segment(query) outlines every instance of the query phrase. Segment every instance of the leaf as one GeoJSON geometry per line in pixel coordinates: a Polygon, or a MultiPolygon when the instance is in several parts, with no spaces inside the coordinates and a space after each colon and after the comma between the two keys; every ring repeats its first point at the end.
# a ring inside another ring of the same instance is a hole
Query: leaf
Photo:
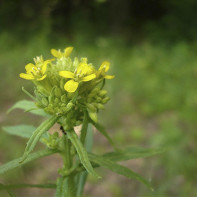
{"type": "MultiPolygon", "coordinates": [[[[25,138],[29,138],[31,137],[33,133],[36,129],[34,126],[30,125],[17,125],[15,126],[6,126],[2,127],[3,130],[9,134],[14,135],[25,138]]],[[[45,137],[47,137],[47,134],[42,135],[45,137]]]]}
{"type": "Polygon", "coordinates": [[[56,188],[56,184],[28,184],[23,183],[19,184],[8,184],[6,185],[0,184],[0,190],[14,189],[25,188],[43,188],[52,189],[56,188]]]}
{"type": "Polygon", "coordinates": [[[22,162],[26,159],[29,154],[34,148],[42,135],[52,127],[56,122],[58,118],[59,117],[55,115],[53,116],[52,116],[48,119],[43,122],[33,133],[33,134],[30,138],[27,143],[27,145],[24,152],[23,158],[21,162],[22,162]]]}
{"type": "Polygon", "coordinates": [[[0,174],[4,174],[6,172],[15,168],[23,165],[36,159],[50,155],[57,153],[57,151],[55,150],[47,150],[49,149],[40,151],[30,154],[28,158],[22,163],[19,162],[21,161],[23,157],[21,157],[12,161],[9,162],[0,166],[0,174]]]}
{"type": "Polygon", "coordinates": [[[139,148],[129,147],[125,149],[118,152],[110,152],[103,155],[106,159],[113,161],[124,161],[132,159],[141,158],[149,157],[151,156],[165,152],[168,149],[164,148],[153,148],[145,149],[139,148]]]}
{"type": "Polygon", "coordinates": [[[105,158],[105,157],[100,156],[90,153],[88,153],[90,161],[100,165],[116,173],[124,176],[130,179],[135,179],[145,184],[149,189],[153,190],[153,189],[149,182],[140,175],[132,171],[126,167],[121,165],[117,164],[114,162],[105,158]]]}
{"type": "Polygon", "coordinates": [[[87,152],[86,151],[78,137],[74,130],[70,130],[72,131],[67,132],[68,137],[71,141],[75,148],[77,152],[81,162],[88,172],[89,173],[94,176],[98,178],[100,178],[100,177],[94,170],[88,158],[87,152]]]}
{"type": "Polygon", "coordinates": [[[22,100],[20,101],[19,101],[12,106],[7,112],[8,113],[9,113],[15,109],[21,109],[25,111],[28,111],[33,114],[45,117],[49,117],[50,116],[41,109],[37,108],[37,107],[34,102],[26,100],[22,100]]]}
{"type": "MultiPolygon", "coordinates": [[[[88,174],[87,171],[86,171],[79,173],[77,176],[78,183],[76,184],[78,185],[77,190],[77,197],[81,197],[81,195],[82,195],[85,184],[85,183],[87,179],[88,174]]],[[[86,138],[85,141],[85,147],[88,152],[90,152],[92,150],[93,142],[93,132],[92,125],[88,125],[86,138]]]]}
{"type": "Polygon", "coordinates": [[[7,190],[7,194],[8,193],[10,197],[15,197],[17,196],[13,193],[7,190]]]}
{"type": "Polygon", "coordinates": [[[98,123],[94,122],[90,117],[90,121],[96,128],[102,135],[103,133],[103,137],[104,135],[108,141],[114,148],[115,149],[117,149],[114,144],[113,140],[111,138],[108,134],[104,127],[98,123]]]}

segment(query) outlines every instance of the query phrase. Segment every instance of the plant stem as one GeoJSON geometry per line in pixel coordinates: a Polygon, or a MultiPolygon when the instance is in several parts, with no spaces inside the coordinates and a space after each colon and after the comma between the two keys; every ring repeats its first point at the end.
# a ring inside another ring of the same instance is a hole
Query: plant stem
{"type": "MultiPolygon", "coordinates": [[[[68,171],[72,168],[73,164],[73,159],[71,153],[71,147],[72,145],[70,141],[67,137],[66,135],[63,136],[64,144],[64,153],[63,157],[64,163],[64,169],[68,171]]],[[[67,197],[76,197],[76,192],[75,183],[75,179],[74,181],[75,175],[72,173],[67,176],[66,176],[64,180],[65,180],[65,185],[64,196],[67,197]]]]}

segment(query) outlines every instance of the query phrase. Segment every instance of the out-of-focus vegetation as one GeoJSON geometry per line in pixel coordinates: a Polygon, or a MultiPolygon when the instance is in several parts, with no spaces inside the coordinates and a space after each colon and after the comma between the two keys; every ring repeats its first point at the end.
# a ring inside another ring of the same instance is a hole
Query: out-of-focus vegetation
{"type": "MultiPolygon", "coordinates": [[[[134,182],[127,182],[122,177],[115,178],[110,174],[106,175],[103,180],[96,184],[91,180],[90,188],[85,189],[88,196],[144,196],[148,197],[157,196],[161,197],[176,196],[197,196],[196,182],[197,178],[197,149],[196,145],[197,135],[197,85],[196,81],[197,77],[197,28],[196,22],[197,14],[195,8],[197,4],[195,0],[171,1],[156,1],[152,0],[144,1],[140,0],[110,1],[105,0],[85,1],[76,0],[72,1],[55,0],[45,1],[13,1],[1,1],[0,12],[0,76],[1,80],[0,87],[1,94],[0,101],[0,121],[1,125],[19,123],[32,122],[32,117],[24,116],[19,110],[6,117],[6,110],[17,100],[27,98],[21,90],[21,86],[25,86],[30,92],[32,88],[31,83],[19,78],[18,74],[24,71],[24,65],[32,61],[32,57],[40,55],[48,56],[50,48],[63,48],[70,45],[75,47],[74,53],[82,56],[87,56],[94,65],[98,67],[103,60],[109,60],[112,66],[111,73],[116,74],[116,79],[108,81],[108,89],[111,95],[112,99],[100,118],[108,128],[113,139],[120,145],[132,145],[150,147],[164,146],[169,147],[169,151],[157,157],[141,160],[135,160],[127,165],[140,172],[146,177],[151,179],[155,188],[155,192],[148,191],[144,186],[134,182]],[[102,186],[102,190],[90,189],[102,186]]],[[[0,153],[1,163],[20,156],[25,145],[25,141],[10,137],[1,130],[0,139],[1,149],[0,153]]],[[[5,176],[0,179],[5,183],[20,182],[26,178],[22,170],[5,176]]],[[[102,148],[108,148],[105,142],[96,134],[96,143],[98,151],[102,152],[102,148]]],[[[23,169],[26,174],[38,167],[35,163],[23,169]]],[[[34,182],[45,180],[47,176],[38,170],[40,174],[34,182]]],[[[38,124],[39,120],[35,120],[34,124],[38,124]]],[[[24,192],[19,194],[24,197],[24,192]]]]}

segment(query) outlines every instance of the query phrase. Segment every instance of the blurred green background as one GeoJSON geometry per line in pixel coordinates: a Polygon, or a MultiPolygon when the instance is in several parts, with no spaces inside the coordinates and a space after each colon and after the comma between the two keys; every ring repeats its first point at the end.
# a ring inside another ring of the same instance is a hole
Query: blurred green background
{"type": "MultiPolygon", "coordinates": [[[[142,184],[102,170],[99,171],[103,176],[102,180],[97,181],[90,178],[85,190],[84,196],[127,197],[192,197],[197,196],[197,148],[196,144],[197,136],[197,80],[197,0],[159,0],[83,0],[36,0],[32,1],[18,0],[1,0],[0,5],[0,93],[0,122],[1,126],[6,125],[25,124],[29,123],[37,125],[42,121],[38,118],[25,114],[19,110],[6,115],[7,109],[20,99],[29,99],[21,90],[22,85],[31,92],[33,88],[32,83],[19,78],[19,73],[24,71],[24,66],[28,63],[33,61],[33,57],[41,55],[51,57],[50,48],[62,49],[68,46],[75,46],[72,56],[87,57],[98,68],[103,60],[107,60],[111,62],[110,74],[115,74],[117,78],[107,81],[107,88],[112,98],[105,111],[101,113],[100,118],[114,140],[121,146],[131,145],[146,147],[172,147],[165,153],[151,158],[133,160],[124,164],[152,181],[156,192],[149,191],[142,184]]],[[[56,179],[56,168],[60,167],[61,163],[59,157],[50,157],[33,163],[7,174],[0,178],[0,182],[7,183],[25,182],[32,183],[40,183],[49,182],[56,179]]],[[[9,136],[0,129],[0,164],[4,163],[22,155],[26,141],[13,136],[9,136]]],[[[49,190],[26,189],[15,191],[18,196],[42,197],[55,195],[49,190]]],[[[102,153],[110,149],[104,138],[96,133],[95,151],[102,153]]],[[[0,196],[7,196],[5,192],[0,192],[0,196]]]]}

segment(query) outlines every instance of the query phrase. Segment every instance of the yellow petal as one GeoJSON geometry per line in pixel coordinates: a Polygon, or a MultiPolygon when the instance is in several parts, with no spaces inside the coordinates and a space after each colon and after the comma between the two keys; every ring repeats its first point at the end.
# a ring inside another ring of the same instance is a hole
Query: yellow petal
{"type": "Polygon", "coordinates": [[[20,75],[19,76],[24,79],[31,80],[35,79],[34,78],[34,76],[30,74],[20,73],[20,75]]]}
{"type": "Polygon", "coordinates": [[[73,47],[68,47],[64,49],[64,56],[67,57],[72,53],[73,49],[73,47]]]}
{"type": "Polygon", "coordinates": [[[35,67],[35,65],[31,63],[30,63],[26,65],[25,68],[26,72],[28,73],[32,72],[33,67],[35,67]]]}
{"type": "Polygon", "coordinates": [[[100,70],[104,70],[106,72],[109,70],[110,66],[110,62],[106,61],[104,61],[101,65],[99,69],[100,70]]]}
{"type": "Polygon", "coordinates": [[[105,75],[104,78],[107,79],[112,79],[116,76],[112,75],[105,75]]]}
{"type": "Polygon", "coordinates": [[[51,49],[51,53],[54,57],[61,58],[62,56],[61,52],[56,50],[57,49],[51,49]]]}
{"type": "Polygon", "coordinates": [[[59,75],[65,78],[74,78],[75,76],[75,74],[69,71],[61,71],[60,70],[59,75]]]}
{"type": "Polygon", "coordinates": [[[46,78],[47,75],[44,75],[40,78],[36,80],[40,81],[43,80],[45,78],[46,78]]]}
{"type": "Polygon", "coordinates": [[[83,75],[87,75],[87,73],[90,73],[91,68],[87,63],[81,62],[78,67],[77,70],[77,74],[83,75]]]}
{"type": "Polygon", "coordinates": [[[44,62],[41,68],[42,74],[44,74],[46,72],[47,66],[49,62],[50,61],[44,61],[44,62]]]}
{"type": "Polygon", "coordinates": [[[97,77],[96,76],[95,74],[90,74],[92,75],[89,75],[85,77],[82,78],[82,81],[89,81],[97,77]]]}
{"type": "Polygon", "coordinates": [[[71,92],[75,92],[78,87],[79,83],[74,81],[75,80],[70,80],[67,82],[66,83],[64,86],[64,89],[67,91],[73,93],[71,92]]]}

